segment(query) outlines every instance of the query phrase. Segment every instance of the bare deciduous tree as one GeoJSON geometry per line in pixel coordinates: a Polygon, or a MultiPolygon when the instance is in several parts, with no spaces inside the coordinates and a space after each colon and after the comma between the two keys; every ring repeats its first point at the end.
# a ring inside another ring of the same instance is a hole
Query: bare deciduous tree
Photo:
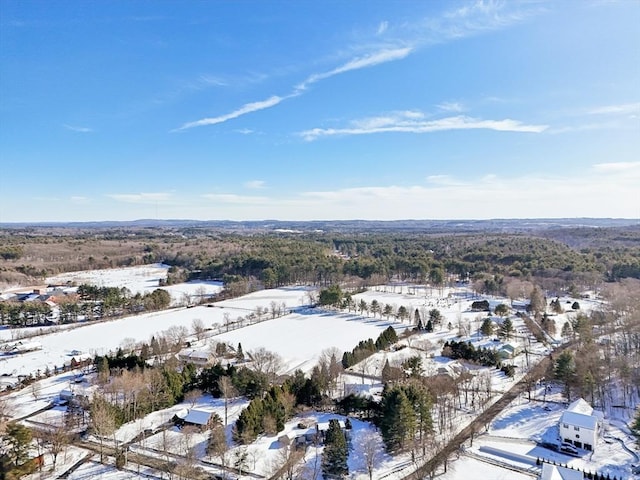
{"type": "Polygon", "coordinates": [[[294,443],[281,447],[272,464],[272,474],[270,478],[288,480],[297,480],[302,478],[302,473],[304,466],[303,460],[304,456],[304,450],[296,447],[294,443]]]}
{"type": "Polygon", "coordinates": [[[104,461],[104,455],[103,446],[104,438],[114,433],[116,425],[115,420],[107,400],[103,396],[95,394],[90,409],[91,426],[94,432],[98,437],[100,444],[100,460],[102,464],[104,461]]]}
{"type": "Polygon", "coordinates": [[[204,393],[200,390],[198,389],[194,389],[189,391],[184,395],[184,400],[191,404],[191,405],[192,410],[195,406],[195,405],[202,395],[204,393]]]}
{"type": "Polygon", "coordinates": [[[263,347],[258,348],[258,349],[248,352],[248,356],[252,363],[252,368],[257,372],[266,374],[272,382],[273,381],[282,367],[282,359],[279,354],[267,350],[263,347]]]}
{"type": "Polygon", "coordinates": [[[203,340],[206,329],[204,323],[201,319],[197,318],[193,319],[191,327],[192,327],[192,331],[193,333],[196,337],[198,341],[203,340]]]}
{"type": "Polygon", "coordinates": [[[363,456],[366,471],[369,476],[369,480],[373,480],[373,473],[376,465],[384,449],[384,446],[379,435],[372,431],[367,431],[360,436],[358,444],[363,456]]]}
{"type": "Polygon", "coordinates": [[[225,413],[224,414],[224,426],[226,427],[228,423],[228,400],[236,395],[237,393],[235,388],[230,377],[226,376],[221,376],[218,382],[218,386],[224,400],[225,413]]]}

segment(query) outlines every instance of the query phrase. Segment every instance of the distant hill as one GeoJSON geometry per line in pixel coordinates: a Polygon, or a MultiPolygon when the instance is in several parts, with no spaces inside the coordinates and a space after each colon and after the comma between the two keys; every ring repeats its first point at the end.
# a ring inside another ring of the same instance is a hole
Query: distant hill
{"type": "Polygon", "coordinates": [[[153,219],[143,219],[130,221],[64,222],[0,223],[0,228],[10,229],[39,228],[74,228],[81,229],[128,228],[205,228],[229,231],[280,231],[284,233],[309,232],[316,230],[338,232],[342,231],[347,232],[367,231],[372,232],[390,232],[394,231],[411,232],[427,231],[432,232],[453,232],[496,231],[504,232],[535,231],[565,228],[598,228],[640,226],[640,219],[592,218],[570,218],[542,219],[500,219],[478,220],[405,220],[383,221],[373,220],[299,221],[264,220],[257,221],[199,220],[167,219],[163,220],[153,219]]]}

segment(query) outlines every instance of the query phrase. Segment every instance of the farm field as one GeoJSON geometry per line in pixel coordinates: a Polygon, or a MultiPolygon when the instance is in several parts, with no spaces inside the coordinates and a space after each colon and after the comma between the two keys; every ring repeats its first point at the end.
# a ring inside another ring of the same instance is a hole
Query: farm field
{"type": "MultiPolygon", "coordinates": [[[[233,318],[239,314],[246,315],[258,306],[268,309],[271,301],[278,301],[278,305],[283,304],[289,308],[299,306],[305,297],[306,290],[285,288],[269,291],[268,295],[250,295],[246,298],[239,298],[237,302],[230,300],[223,302],[215,308],[200,306],[192,308],[181,308],[126,317],[115,320],[84,325],[77,324],[72,328],[65,328],[53,333],[49,333],[33,338],[42,345],[42,349],[20,355],[6,356],[0,357],[0,375],[7,374],[12,376],[34,374],[39,370],[43,372],[48,368],[59,367],[71,360],[71,351],[78,351],[91,355],[103,355],[120,347],[125,339],[127,343],[147,341],[155,334],[175,326],[191,329],[192,322],[196,319],[202,320],[206,328],[221,328],[226,314],[233,318]]],[[[8,338],[10,330],[0,330],[8,338]]]]}

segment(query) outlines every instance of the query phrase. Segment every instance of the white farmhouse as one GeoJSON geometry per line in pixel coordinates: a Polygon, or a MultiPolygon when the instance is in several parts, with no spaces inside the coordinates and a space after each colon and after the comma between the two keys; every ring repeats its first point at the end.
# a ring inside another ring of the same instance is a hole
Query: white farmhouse
{"type": "Polygon", "coordinates": [[[576,447],[589,451],[594,451],[597,441],[600,416],[586,401],[580,398],[569,405],[560,418],[559,427],[560,436],[563,442],[572,444],[576,447]]]}
{"type": "Polygon", "coordinates": [[[212,353],[208,351],[204,350],[188,349],[184,349],[178,353],[178,359],[184,364],[191,363],[197,367],[207,367],[213,363],[214,357],[212,353]]]}

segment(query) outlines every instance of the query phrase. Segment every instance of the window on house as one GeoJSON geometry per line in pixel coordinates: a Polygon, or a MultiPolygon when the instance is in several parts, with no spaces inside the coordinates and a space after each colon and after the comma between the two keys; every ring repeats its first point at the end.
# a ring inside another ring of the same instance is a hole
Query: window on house
{"type": "Polygon", "coordinates": [[[577,431],[579,431],[579,427],[575,426],[574,425],[574,430],[577,431]]]}
{"type": "Polygon", "coordinates": [[[569,428],[568,424],[563,424],[563,427],[568,429],[569,428]]]}

